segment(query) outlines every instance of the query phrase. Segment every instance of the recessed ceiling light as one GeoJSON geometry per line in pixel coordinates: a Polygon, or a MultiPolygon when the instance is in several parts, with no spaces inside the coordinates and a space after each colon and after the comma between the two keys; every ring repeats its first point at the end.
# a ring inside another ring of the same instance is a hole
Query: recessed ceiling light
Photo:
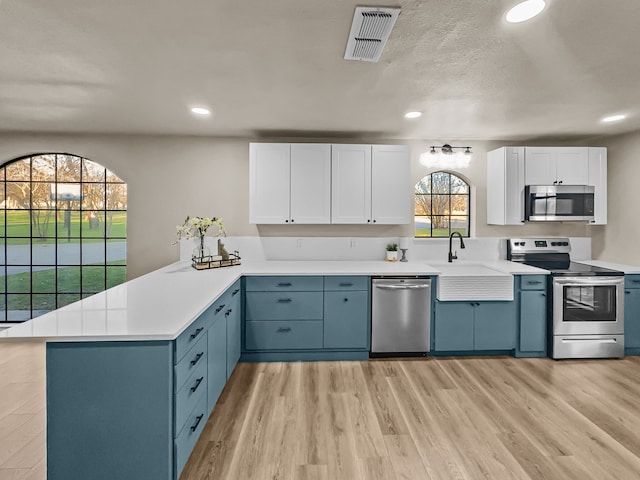
{"type": "Polygon", "coordinates": [[[191,112],[197,115],[206,116],[211,114],[209,113],[211,113],[209,109],[202,107],[193,107],[192,109],[191,107],[191,112]]]}
{"type": "Polygon", "coordinates": [[[601,121],[606,123],[610,122],[614,122],[622,120],[626,118],[626,115],[621,114],[617,114],[617,115],[608,116],[603,118],[602,119],[601,121]]]}
{"type": "Polygon", "coordinates": [[[422,112],[417,111],[413,111],[405,114],[405,118],[412,119],[419,118],[422,114],[422,112]]]}
{"type": "Polygon", "coordinates": [[[545,7],[545,0],[526,0],[511,8],[506,15],[506,21],[510,23],[518,23],[526,21],[540,14],[545,7]]]}

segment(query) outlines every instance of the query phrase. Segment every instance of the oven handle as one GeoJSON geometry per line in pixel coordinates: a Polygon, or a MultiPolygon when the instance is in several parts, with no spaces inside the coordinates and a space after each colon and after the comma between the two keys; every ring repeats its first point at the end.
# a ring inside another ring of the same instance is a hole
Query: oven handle
{"type": "Polygon", "coordinates": [[[554,278],[552,283],[564,286],[599,286],[620,285],[624,285],[624,277],[565,277],[561,278],[554,278]]]}

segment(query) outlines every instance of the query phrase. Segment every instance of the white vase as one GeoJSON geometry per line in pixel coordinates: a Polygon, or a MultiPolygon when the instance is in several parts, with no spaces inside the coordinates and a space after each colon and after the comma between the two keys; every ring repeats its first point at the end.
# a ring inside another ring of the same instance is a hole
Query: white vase
{"type": "Polygon", "coordinates": [[[394,262],[398,260],[398,252],[396,251],[386,251],[386,261],[390,261],[394,262]]]}

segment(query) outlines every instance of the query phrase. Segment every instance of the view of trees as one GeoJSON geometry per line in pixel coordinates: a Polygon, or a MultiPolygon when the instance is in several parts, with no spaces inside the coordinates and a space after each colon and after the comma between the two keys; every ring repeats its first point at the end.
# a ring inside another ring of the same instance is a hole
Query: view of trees
{"type": "Polygon", "coordinates": [[[469,203],[470,192],[468,184],[460,178],[447,172],[435,172],[422,178],[415,186],[415,200],[416,236],[434,237],[439,236],[449,236],[451,231],[459,231],[464,235],[468,235],[469,203]]]}

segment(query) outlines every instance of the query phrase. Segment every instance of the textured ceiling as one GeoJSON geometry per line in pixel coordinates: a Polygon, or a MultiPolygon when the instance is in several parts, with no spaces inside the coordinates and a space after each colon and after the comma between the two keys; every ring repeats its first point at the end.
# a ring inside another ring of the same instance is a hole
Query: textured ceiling
{"type": "Polygon", "coordinates": [[[548,0],[545,12],[530,22],[510,26],[503,21],[505,10],[517,0],[409,0],[356,2],[347,0],[133,0],[0,0],[0,131],[75,132],[261,136],[278,135],[342,135],[392,138],[529,139],[540,137],[586,137],[640,129],[640,0],[548,0]],[[345,61],[343,57],[355,5],[401,6],[401,13],[379,63],[345,61]],[[195,118],[188,110],[192,105],[208,105],[215,113],[208,119],[195,118]],[[605,125],[598,122],[602,116],[621,112],[630,115],[625,122],[605,125]],[[425,112],[419,120],[405,120],[402,115],[411,109],[425,112]]]}

